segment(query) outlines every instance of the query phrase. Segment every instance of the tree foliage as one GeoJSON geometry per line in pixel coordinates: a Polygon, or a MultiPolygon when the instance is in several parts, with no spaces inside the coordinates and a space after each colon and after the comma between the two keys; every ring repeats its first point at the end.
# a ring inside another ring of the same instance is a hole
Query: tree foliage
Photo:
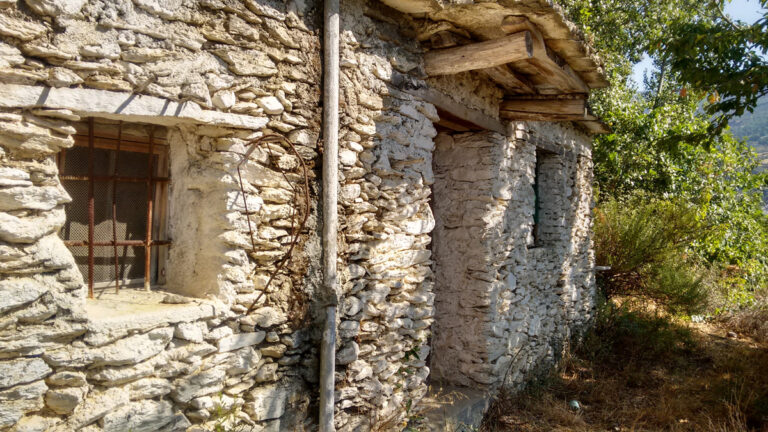
{"type": "MultiPolygon", "coordinates": [[[[743,294],[739,301],[754,299],[753,294],[761,289],[768,291],[768,219],[762,210],[760,190],[768,188],[768,174],[757,172],[758,160],[753,148],[744,141],[735,139],[728,131],[728,121],[732,115],[751,110],[759,96],[768,90],[768,74],[763,57],[768,42],[765,30],[766,18],[750,25],[734,22],[722,13],[723,0],[698,1],[684,0],[563,0],[566,10],[594,39],[594,43],[604,60],[611,87],[593,94],[590,99],[591,108],[612,128],[613,133],[598,137],[594,143],[593,155],[600,206],[642,195],[648,204],[673,200],[687,203],[707,228],[687,245],[685,254],[700,257],[714,270],[723,269],[722,284],[743,294]],[[655,69],[645,77],[642,89],[630,79],[632,66],[645,55],[652,57],[655,69]]],[[[666,268],[666,286],[686,279],[674,276],[666,268]]]]}
{"type": "MultiPolygon", "coordinates": [[[[740,116],[747,110],[752,112],[760,97],[768,94],[768,61],[765,56],[768,52],[768,12],[756,22],[751,24],[733,20],[723,12],[725,0],[713,0],[709,4],[707,12],[715,15],[689,18],[681,17],[671,25],[669,37],[660,38],[653,52],[670,60],[670,65],[678,74],[681,82],[694,88],[707,92],[707,103],[703,106],[708,115],[717,116],[713,125],[718,128],[724,127],[732,116],[740,116]]],[[[768,7],[768,0],[760,0],[762,8],[768,7]]]]}

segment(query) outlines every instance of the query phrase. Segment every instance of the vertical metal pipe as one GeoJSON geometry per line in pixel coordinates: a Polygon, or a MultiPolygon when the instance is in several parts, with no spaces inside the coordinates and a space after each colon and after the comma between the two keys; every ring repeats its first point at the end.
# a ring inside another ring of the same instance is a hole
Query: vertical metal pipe
{"type": "Polygon", "coordinates": [[[145,241],[145,265],[144,288],[146,291],[150,291],[151,279],[151,253],[152,231],[153,201],[153,173],[154,143],[154,128],[151,128],[149,132],[149,145],[148,162],[147,185],[147,221],[145,241]]]}
{"type": "Polygon", "coordinates": [[[122,141],[122,129],[123,123],[121,120],[118,124],[118,139],[115,160],[115,165],[113,170],[112,193],[112,221],[113,247],[115,274],[115,283],[116,293],[119,293],[119,263],[117,239],[116,221],[117,201],[116,197],[117,189],[117,178],[119,171],[120,154],[122,141]]]}
{"type": "Polygon", "coordinates": [[[327,307],[321,348],[320,375],[320,399],[319,432],[334,432],[334,395],[336,328],[336,309],[338,301],[337,282],[338,166],[339,104],[339,0],[324,0],[324,66],[323,111],[323,140],[324,144],[322,176],[323,198],[323,283],[326,293],[327,307]]]}
{"type": "Polygon", "coordinates": [[[94,267],[95,263],[94,254],[94,240],[95,218],[94,178],[94,118],[90,116],[89,120],[88,141],[89,146],[88,169],[89,182],[88,223],[88,297],[94,299],[94,267]]]}

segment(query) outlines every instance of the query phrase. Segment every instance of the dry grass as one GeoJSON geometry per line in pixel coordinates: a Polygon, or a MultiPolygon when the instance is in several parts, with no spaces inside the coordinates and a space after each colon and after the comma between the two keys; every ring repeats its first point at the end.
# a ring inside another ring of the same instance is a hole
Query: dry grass
{"type": "MultiPolygon", "coordinates": [[[[768,345],[744,338],[727,338],[725,329],[716,325],[697,324],[688,326],[691,330],[689,343],[665,346],[655,351],[651,347],[664,337],[646,330],[634,335],[645,340],[627,338],[626,334],[613,334],[610,329],[603,329],[603,337],[613,337],[616,343],[603,340],[599,355],[595,355],[594,340],[600,340],[601,335],[593,335],[591,345],[588,337],[586,346],[563,362],[560,371],[516,397],[504,397],[497,401],[485,419],[483,426],[485,431],[557,432],[607,431],[736,432],[749,431],[768,432],[768,345]],[[567,404],[572,400],[580,401],[581,409],[573,412],[567,404]]],[[[686,329],[660,327],[660,331],[682,331],[686,329]]]]}
{"type": "Polygon", "coordinates": [[[768,343],[768,309],[752,309],[732,313],[721,318],[720,322],[722,326],[741,335],[749,337],[759,342],[768,343]]]}

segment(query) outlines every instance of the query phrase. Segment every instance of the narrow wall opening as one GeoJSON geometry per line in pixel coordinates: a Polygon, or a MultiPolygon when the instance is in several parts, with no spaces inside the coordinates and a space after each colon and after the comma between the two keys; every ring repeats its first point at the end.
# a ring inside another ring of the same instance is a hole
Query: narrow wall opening
{"type": "Polygon", "coordinates": [[[432,242],[435,282],[435,323],[433,327],[431,359],[431,382],[436,385],[481,388],[492,385],[496,377],[489,368],[487,332],[493,318],[490,313],[493,294],[499,284],[493,260],[493,247],[498,244],[498,222],[505,218],[494,195],[503,162],[504,136],[491,132],[460,131],[440,128],[435,140],[435,149],[433,157],[434,182],[432,208],[436,223],[432,242]]]}

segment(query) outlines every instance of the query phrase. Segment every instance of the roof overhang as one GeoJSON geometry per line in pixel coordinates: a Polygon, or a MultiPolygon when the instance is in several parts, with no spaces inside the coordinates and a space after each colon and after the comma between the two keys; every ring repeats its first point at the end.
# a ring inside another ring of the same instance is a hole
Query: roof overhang
{"type": "Polygon", "coordinates": [[[425,58],[425,71],[428,76],[447,75],[468,71],[480,72],[504,90],[505,100],[500,109],[500,117],[510,120],[567,121],[579,123],[588,133],[607,133],[608,129],[599,119],[589,113],[586,100],[591,90],[609,86],[601,61],[577,27],[566,19],[561,7],[544,0],[503,0],[462,4],[432,0],[379,0],[384,4],[399,11],[413,16],[418,39],[428,48],[425,58]]]}

